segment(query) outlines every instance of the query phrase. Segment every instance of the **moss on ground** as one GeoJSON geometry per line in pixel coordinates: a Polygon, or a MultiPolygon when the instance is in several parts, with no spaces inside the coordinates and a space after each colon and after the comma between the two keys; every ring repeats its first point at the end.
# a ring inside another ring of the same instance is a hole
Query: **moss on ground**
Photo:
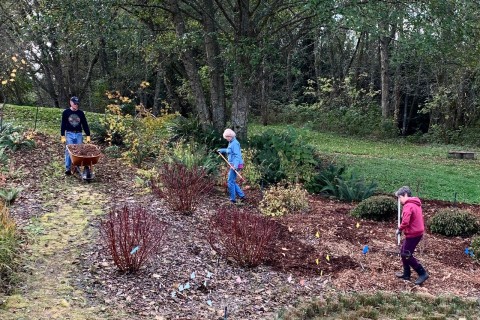
{"type": "Polygon", "coordinates": [[[38,219],[37,226],[42,232],[31,234],[33,241],[29,246],[28,256],[25,258],[26,268],[29,272],[22,275],[24,286],[16,294],[5,297],[0,309],[0,319],[4,320],[33,319],[39,320],[48,319],[69,319],[73,320],[94,319],[121,319],[125,316],[106,310],[104,306],[92,305],[83,292],[74,286],[72,282],[75,277],[76,268],[74,263],[80,253],[80,246],[89,239],[89,220],[103,213],[101,207],[105,200],[101,194],[92,191],[93,186],[78,184],[78,181],[71,181],[77,184],[72,191],[62,191],[66,196],[59,197],[54,211],[45,214],[38,219]]]}

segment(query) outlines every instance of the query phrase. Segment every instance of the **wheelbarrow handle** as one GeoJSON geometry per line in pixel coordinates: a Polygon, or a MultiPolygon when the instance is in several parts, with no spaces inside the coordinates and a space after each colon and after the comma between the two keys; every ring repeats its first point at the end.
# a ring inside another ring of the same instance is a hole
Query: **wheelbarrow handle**
{"type": "Polygon", "coordinates": [[[233,167],[223,155],[221,152],[217,151],[217,152],[222,158],[229,166],[239,177],[241,180],[245,181],[245,178],[233,167]]]}

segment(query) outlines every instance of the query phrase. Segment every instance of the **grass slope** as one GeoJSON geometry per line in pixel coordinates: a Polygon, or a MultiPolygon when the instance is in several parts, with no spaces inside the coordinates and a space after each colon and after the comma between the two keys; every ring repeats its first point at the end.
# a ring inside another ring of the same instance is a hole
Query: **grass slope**
{"type": "MultiPolygon", "coordinates": [[[[60,135],[60,130],[61,116],[64,109],[55,108],[39,107],[23,106],[5,105],[4,110],[4,117],[3,121],[6,122],[21,126],[27,129],[35,129],[47,133],[60,135]]],[[[103,114],[92,113],[90,112],[85,112],[90,124],[91,123],[103,117],[103,114]]]]}
{"type": "MultiPolygon", "coordinates": [[[[443,145],[419,145],[407,142],[401,139],[385,141],[375,141],[362,138],[341,136],[331,133],[317,132],[307,129],[301,128],[297,130],[306,142],[313,145],[322,153],[354,169],[368,181],[377,180],[380,192],[392,193],[402,185],[409,185],[417,195],[425,199],[433,199],[462,202],[475,204],[480,202],[480,179],[477,178],[480,171],[480,160],[469,160],[447,159],[448,150],[461,150],[461,146],[443,145]]],[[[268,129],[279,130],[284,130],[285,126],[270,126],[266,127],[252,126],[249,134],[254,134],[268,129]]],[[[478,154],[480,150],[468,149],[478,154]]]]}

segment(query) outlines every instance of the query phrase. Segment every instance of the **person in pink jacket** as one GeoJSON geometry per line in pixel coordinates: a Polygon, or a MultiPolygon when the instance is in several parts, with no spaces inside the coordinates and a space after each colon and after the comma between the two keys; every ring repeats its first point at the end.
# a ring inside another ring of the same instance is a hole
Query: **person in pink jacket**
{"type": "Polygon", "coordinates": [[[396,232],[397,236],[403,233],[405,238],[402,244],[400,253],[403,266],[403,272],[394,273],[397,277],[406,280],[410,280],[411,274],[411,268],[413,268],[419,275],[415,282],[416,285],[420,285],[430,277],[424,268],[413,255],[414,252],[418,244],[421,240],[425,231],[423,215],[420,198],[416,197],[412,197],[412,192],[408,186],[404,186],[395,192],[395,196],[397,196],[403,206],[401,223],[396,232]]]}

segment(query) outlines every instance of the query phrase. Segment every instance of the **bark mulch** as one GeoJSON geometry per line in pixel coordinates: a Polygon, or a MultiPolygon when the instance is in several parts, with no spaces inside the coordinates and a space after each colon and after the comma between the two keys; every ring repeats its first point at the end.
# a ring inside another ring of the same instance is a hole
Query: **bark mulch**
{"type": "MultiPolygon", "coordinates": [[[[227,196],[220,190],[204,201],[193,215],[184,215],[170,211],[162,200],[155,197],[135,177],[135,170],[119,160],[102,156],[96,167],[95,181],[90,184],[92,191],[108,195],[105,211],[124,205],[141,205],[157,215],[169,225],[164,245],[153,259],[136,274],[124,274],[117,271],[106,251],[106,245],[98,235],[99,220],[91,222],[94,236],[78,258],[78,273],[72,276],[77,284],[93,302],[104,304],[106,308],[120,308],[132,313],[132,319],[224,319],[226,311],[229,319],[272,319],[280,309],[294,306],[299,300],[311,298],[334,292],[375,292],[379,290],[391,292],[420,292],[433,295],[455,295],[463,297],[478,297],[480,293],[480,266],[463,252],[472,239],[459,237],[449,238],[427,232],[415,255],[430,273],[430,278],[421,286],[415,286],[412,282],[397,280],[393,272],[402,269],[395,237],[396,221],[376,222],[352,218],[348,213],[356,205],[318,196],[310,196],[310,212],[303,214],[294,214],[275,219],[281,226],[281,234],[267,264],[251,269],[241,268],[217,256],[208,243],[206,226],[212,214],[228,202],[227,196]],[[189,288],[179,291],[179,286],[188,284],[189,288]],[[370,249],[364,254],[365,245],[370,249]]],[[[41,175],[33,174],[40,172],[54,159],[62,162],[63,147],[46,136],[37,135],[38,147],[34,150],[18,152],[12,155],[16,165],[29,172],[20,183],[26,187],[14,211],[21,222],[42,213],[38,186],[41,175]]],[[[451,207],[452,203],[425,200],[423,205],[426,221],[440,208],[451,207]]],[[[261,191],[247,190],[248,203],[246,207],[253,209],[261,198],[261,191]]],[[[456,204],[462,208],[480,216],[480,206],[456,204]]]]}

